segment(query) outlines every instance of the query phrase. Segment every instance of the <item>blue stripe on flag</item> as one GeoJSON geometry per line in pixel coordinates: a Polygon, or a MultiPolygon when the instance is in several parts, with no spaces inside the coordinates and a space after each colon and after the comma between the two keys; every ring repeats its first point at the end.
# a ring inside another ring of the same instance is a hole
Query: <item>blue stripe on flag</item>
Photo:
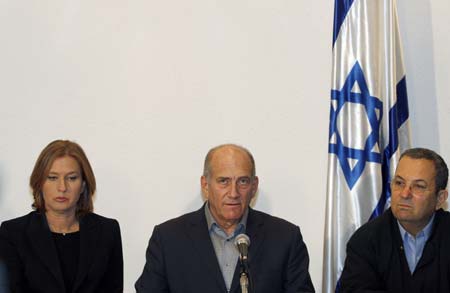
{"type": "Polygon", "coordinates": [[[352,4],[353,4],[354,0],[335,0],[334,22],[333,41],[333,47],[339,33],[340,28],[352,4]]]}
{"type": "Polygon", "coordinates": [[[397,93],[397,103],[393,106],[389,112],[389,136],[390,140],[384,151],[382,169],[382,193],[376,207],[370,216],[370,220],[377,217],[383,213],[387,200],[391,197],[390,182],[390,159],[397,149],[399,144],[398,130],[409,117],[409,113],[407,97],[406,79],[404,76],[397,85],[396,89],[397,93]]]}

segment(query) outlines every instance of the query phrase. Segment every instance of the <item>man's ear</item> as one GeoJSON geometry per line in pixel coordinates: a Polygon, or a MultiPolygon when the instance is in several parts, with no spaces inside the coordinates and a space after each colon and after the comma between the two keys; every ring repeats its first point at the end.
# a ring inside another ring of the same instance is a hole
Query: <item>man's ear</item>
{"type": "Polygon", "coordinates": [[[448,196],[448,191],[446,190],[440,190],[437,195],[437,199],[436,210],[443,207],[443,206],[447,200],[448,196]]]}
{"type": "Polygon", "coordinates": [[[255,176],[252,181],[252,197],[253,199],[256,194],[258,189],[259,182],[259,178],[256,176],[255,176]]]}
{"type": "Polygon", "coordinates": [[[201,186],[203,197],[206,199],[208,199],[209,190],[209,186],[207,178],[205,176],[201,176],[201,186]]]}

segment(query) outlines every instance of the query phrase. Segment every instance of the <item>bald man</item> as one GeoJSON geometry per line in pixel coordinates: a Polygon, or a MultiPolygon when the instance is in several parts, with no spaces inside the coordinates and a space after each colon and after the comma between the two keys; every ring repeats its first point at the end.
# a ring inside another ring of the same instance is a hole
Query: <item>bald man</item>
{"type": "Polygon", "coordinates": [[[240,254],[234,242],[238,235],[245,234],[249,236],[248,260],[245,269],[249,276],[250,292],[256,293],[315,292],[308,272],[309,260],[308,253],[298,226],[286,221],[252,209],[249,205],[257,190],[259,181],[255,171],[255,164],[252,154],[245,148],[232,144],[226,144],[211,149],[205,158],[203,175],[201,177],[201,188],[206,201],[199,210],[168,221],[155,227],[147,248],[146,261],[143,272],[135,285],[137,292],[160,293],[176,293],[199,292],[203,293],[226,292],[241,293],[240,273],[243,269],[239,260],[240,254]]]}

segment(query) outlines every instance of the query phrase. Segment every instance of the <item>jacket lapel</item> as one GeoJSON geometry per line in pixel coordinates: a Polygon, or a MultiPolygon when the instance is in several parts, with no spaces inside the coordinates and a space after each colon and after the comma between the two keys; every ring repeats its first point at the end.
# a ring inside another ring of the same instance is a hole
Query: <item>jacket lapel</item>
{"type": "Polygon", "coordinates": [[[210,273],[212,275],[223,292],[226,292],[226,286],[223,277],[215,252],[208,230],[206,218],[204,209],[204,205],[201,209],[194,213],[191,221],[187,224],[186,231],[188,236],[191,240],[192,244],[200,257],[200,261],[204,263],[205,268],[205,273],[210,273]]]}
{"type": "Polygon", "coordinates": [[[51,232],[48,226],[45,216],[36,212],[35,211],[32,215],[27,231],[28,239],[29,237],[30,244],[35,254],[39,257],[41,261],[48,269],[57,281],[59,286],[62,291],[60,292],[65,292],[65,288],[61,270],[59,261],[58,259],[56,247],[52,238],[51,232]]]}
{"type": "Polygon", "coordinates": [[[73,291],[76,292],[81,284],[94,260],[97,253],[100,233],[98,224],[90,214],[83,217],[80,221],[80,249],[78,270],[76,279],[74,284],[73,291]]]}
{"type": "MultiPolygon", "coordinates": [[[[252,273],[252,261],[258,254],[264,239],[264,233],[263,225],[264,223],[263,218],[260,214],[249,207],[249,209],[246,227],[246,233],[250,239],[250,244],[248,252],[249,254],[248,258],[250,274],[252,273]]],[[[231,292],[235,292],[240,285],[239,283],[240,277],[240,265],[239,261],[238,261],[233,278],[232,284],[230,290],[231,292]]]]}

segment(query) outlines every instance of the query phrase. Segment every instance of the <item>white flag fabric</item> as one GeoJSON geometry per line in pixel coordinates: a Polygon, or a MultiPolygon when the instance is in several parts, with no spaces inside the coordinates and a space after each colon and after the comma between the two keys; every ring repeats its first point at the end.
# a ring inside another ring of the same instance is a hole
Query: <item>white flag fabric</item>
{"type": "Polygon", "coordinates": [[[395,170],[401,152],[409,147],[408,107],[404,65],[403,63],[395,0],[335,0],[331,96],[330,113],[327,197],[324,249],[323,292],[339,292],[338,280],[344,264],[346,243],[355,230],[370,219],[380,215],[390,203],[390,179],[395,170]]]}

